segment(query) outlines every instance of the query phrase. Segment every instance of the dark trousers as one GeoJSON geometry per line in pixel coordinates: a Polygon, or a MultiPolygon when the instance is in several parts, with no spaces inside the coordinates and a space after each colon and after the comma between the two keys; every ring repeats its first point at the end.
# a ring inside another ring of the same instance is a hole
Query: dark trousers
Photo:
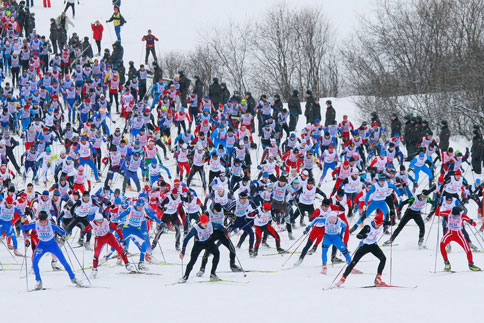
{"type": "Polygon", "coordinates": [[[192,165],[192,168],[191,168],[187,178],[187,185],[189,188],[191,181],[196,173],[199,173],[200,175],[204,191],[206,188],[206,181],[205,174],[203,166],[200,166],[192,165]]]}
{"type": "Polygon", "coordinates": [[[398,226],[394,232],[391,238],[393,242],[400,232],[412,218],[419,227],[419,240],[423,240],[425,233],[425,226],[423,220],[421,216],[421,212],[412,210],[411,209],[407,209],[398,226]]]}
{"type": "Polygon", "coordinates": [[[220,256],[219,250],[213,241],[209,239],[209,240],[203,242],[195,241],[191,253],[191,257],[189,262],[187,265],[184,276],[187,280],[189,276],[198,257],[202,250],[206,250],[214,255],[212,262],[211,274],[216,274],[216,271],[218,264],[220,256]]]}
{"type": "MultiPolygon", "coordinates": [[[[218,240],[217,246],[220,246],[220,244],[224,245],[229,251],[230,265],[235,265],[235,249],[233,244],[222,231],[218,230],[215,230],[212,235],[211,238],[214,242],[218,240]]],[[[202,263],[200,269],[201,271],[205,271],[206,264],[207,264],[210,251],[206,249],[203,255],[202,259],[202,263]]]]}
{"type": "Polygon", "coordinates": [[[300,115],[294,114],[290,114],[289,125],[289,131],[295,131],[297,124],[299,116],[300,115]]]}
{"type": "Polygon", "coordinates": [[[145,60],[145,64],[148,64],[148,60],[150,53],[152,54],[154,61],[157,61],[157,57],[156,55],[155,48],[153,47],[146,47],[146,53],[145,60]]]}
{"type": "Polygon", "coordinates": [[[346,269],[343,275],[346,278],[362,257],[368,253],[371,253],[380,260],[380,262],[377,271],[378,275],[382,273],[385,266],[386,261],[386,257],[383,252],[380,248],[377,243],[372,244],[364,244],[359,247],[354,256],[351,262],[346,269]]]}
{"type": "Polygon", "coordinates": [[[98,54],[102,53],[101,52],[101,40],[95,40],[95,42],[97,46],[98,50],[98,54]]]}
{"type": "Polygon", "coordinates": [[[69,3],[69,1],[66,5],[65,9],[64,10],[64,11],[66,14],[68,9],[70,6],[72,10],[72,14],[74,18],[75,16],[75,3],[69,3]]]}

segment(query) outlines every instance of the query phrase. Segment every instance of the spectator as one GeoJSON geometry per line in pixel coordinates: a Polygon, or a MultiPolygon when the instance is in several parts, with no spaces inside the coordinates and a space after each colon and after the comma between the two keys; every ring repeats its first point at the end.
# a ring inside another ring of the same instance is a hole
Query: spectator
{"type": "Polygon", "coordinates": [[[95,23],[91,24],[91,28],[93,32],[93,38],[95,41],[97,46],[98,52],[97,56],[101,56],[101,44],[103,33],[104,28],[103,25],[97,19],[95,23]]]}
{"type": "Polygon", "coordinates": [[[114,12],[110,19],[106,21],[106,23],[113,22],[113,26],[114,26],[117,39],[117,40],[121,42],[121,36],[120,34],[121,28],[126,22],[126,21],[119,11],[119,7],[115,6],[114,8],[114,12]]]}
{"type": "Polygon", "coordinates": [[[155,48],[155,41],[159,41],[157,37],[153,35],[151,29],[148,29],[148,34],[143,36],[142,41],[146,41],[146,49],[145,64],[148,64],[148,60],[150,53],[152,54],[154,61],[157,61],[157,58],[155,48]]]}

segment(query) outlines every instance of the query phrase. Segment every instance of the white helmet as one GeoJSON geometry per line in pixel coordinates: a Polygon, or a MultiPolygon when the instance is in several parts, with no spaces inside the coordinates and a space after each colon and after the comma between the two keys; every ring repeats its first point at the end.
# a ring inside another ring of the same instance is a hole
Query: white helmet
{"type": "Polygon", "coordinates": [[[188,147],[186,143],[185,142],[182,146],[182,149],[187,149],[188,147]]]}
{"type": "Polygon", "coordinates": [[[104,219],[102,215],[100,213],[96,213],[94,219],[94,221],[102,221],[104,219]]]}

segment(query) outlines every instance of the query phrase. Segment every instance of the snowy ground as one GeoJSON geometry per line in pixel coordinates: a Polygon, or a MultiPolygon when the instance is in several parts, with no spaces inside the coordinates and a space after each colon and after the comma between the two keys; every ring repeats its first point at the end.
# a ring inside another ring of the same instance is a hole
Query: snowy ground
{"type": "MultiPolygon", "coordinates": [[[[480,291],[484,281],[483,274],[468,271],[465,255],[455,243],[450,258],[455,274],[433,273],[437,258],[437,272],[444,268],[440,253],[435,257],[437,237],[435,221],[427,243],[428,250],[417,250],[418,228],[411,222],[397,239],[398,246],[383,249],[388,259],[383,278],[387,283],[418,288],[392,289],[363,289],[359,287],[372,284],[378,262],[369,255],[356,267],[365,273],[363,275],[350,275],[343,289],[325,291],[321,289],[329,286],[343,265],[329,266],[327,277],[320,274],[321,259],[320,252],[307,257],[300,267],[287,270],[298,259],[296,254],[282,267],[288,256],[263,256],[275,253],[274,249],[261,248],[258,258],[249,258],[246,242],[238,255],[245,270],[276,271],[271,273],[249,272],[244,279],[243,274],[229,272],[227,251],[222,247],[218,273],[220,277],[238,283],[196,283],[209,279],[195,277],[199,261],[186,285],[172,285],[180,278],[182,267],[174,246],[174,234],[164,235],[160,241],[168,265],[150,265],[150,272],[161,275],[125,275],[124,267],[116,267],[113,260],[99,268],[98,278],[92,281],[94,289],[79,289],[72,287],[65,272],[50,272],[50,256],[44,257],[40,264],[45,291],[26,293],[24,271],[20,272],[21,258],[12,259],[4,247],[0,246],[0,260],[5,270],[0,271],[0,313],[10,321],[69,322],[144,321],[175,320],[179,322],[248,322],[321,322],[350,321],[371,322],[450,322],[457,319],[467,322],[480,322],[480,291]],[[452,309],[445,308],[451,303],[452,309]]],[[[155,20],[154,9],[144,20],[128,14],[127,8],[139,2],[124,0],[122,11],[129,23],[123,30],[126,60],[133,56],[138,63],[140,48],[139,39],[144,32],[147,19],[155,20]]],[[[73,22],[88,34],[90,21],[107,19],[111,13],[110,1],[103,1],[95,11],[85,5],[78,7],[78,18],[73,22]]],[[[354,120],[357,112],[351,98],[333,99],[339,121],[344,113],[354,120]]],[[[76,248],[76,255],[85,266],[91,265],[92,252],[76,248]]],[[[54,9],[36,9],[38,19],[44,21],[53,15],[54,9]]],[[[475,253],[475,264],[484,267],[484,253],[475,253]]],[[[293,242],[287,240],[287,232],[282,232],[282,248],[288,248],[293,242]]],[[[351,235],[349,246],[351,253],[359,242],[351,235]]],[[[471,201],[470,216],[476,220],[476,208],[471,201]]],[[[72,258],[78,277],[84,279],[77,263],[72,258]]],[[[38,32],[46,34],[46,26],[38,22],[38,32]]],[[[323,187],[324,192],[331,190],[333,183],[328,181],[323,187]]],[[[162,261],[160,250],[156,249],[153,255],[162,261]]],[[[34,274],[29,274],[29,287],[33,286],[34,274]]],[[[253,150],[253,161],[261,153],[253,150]]],[[[474,180],[469,170],[465,176],[470,180],[474,180]]],[[[303,232],[298,227],[295,236],[299,237],[303,232]]],[[[119,177],[113,188],[121,186],[119,177]]],[[[62,5],[59,1],[53,4],[59,9],[62,5]]],[[[430,229],[432,223],[426,223],[426,231],[430,229]]],[[[274,241],[269,237],[268,242],[274,247],[274,241]]],[[[174,171],[173,160],[168,163],[174,171]]],[[[477,246],[477,240],[471,234],[472,239],[477,246]]],[[[303,126],[303,116],[298,127],[303,126]]],[[[104,37],[110,38],[107,30],[104,37]]],[[[131,252],[137,252],[133,246],[131,252]]]]}
{"type": "MultiPolygon", "coordinates": [[[[161,275],[126,275],[123,267],[115,266],[114,260],[100,267],[98,278],[92,282],[95,289],[77,289],[72,287],[65,272],[50,272],[50,256],[44,257],[40,263],[44,285],[48,290],[31,293],[26,292],[24,273],[8,254],[4,247],[0,247],[0,259],[6,270],[0,272],[2,308],[9,312],[9,316],[22,317],[22,321],[38,318],[43,322],[71,321],[76,322],[85,321],[85,315],[94,314],[94,321],[116,320],[125,321],[138,320],[175,319],[181,322],[197,320],[201,322],[246,322],[250,320],[273,322],[291,322],[302,321],[311,322],[361,319],[364,314],[376,323],[385,321],[404,322],[411,321],[449,322],[453,319],[464,319],[468,322],[480,322],[476,311],[480,303],[476,295],[483,281],[482,273],[468,272],[465,254],[455,244],[450,259],[456,274],[440,273],[434,274],[437,234],[435,222],[427,242],[428,250],[417,250],[418,228],[411,222],[397,239],[398,246],[384,249],[387,259],[387,265],[384,272],[384,280],[393,284],[418,288],[394,289],[363,289],[359,287],[372,284],[378,261],[369,255],[357,267],[365,273],[361,275],[350,275],[343,289],[325,291],[321,289],[329,286],[343,265],[330,266],[326,277],[319,274],[321,262],[320,248],[316,254],[307,257],[300,267],[288,270],[297,258],[296,254],[282,267],[288,256],[272,255],[276,250],[262,247],[257,258],[249,258],[246,243],[238,254],[245,270],[276,271],[271,273],[249,272],[244,279],[243,274],[229,272],[227,251],[222,247],[218,273],[220,277],[238,283],[196,283],[209,279],[195,277],[199,262],[195,267],[187,285],[173,285],[181,275],[181,264],[174,247],[174,234],[162,236],[161,243],[168,265],[150,265],[150,271],[161,275]],[[63,297],[69,302],[56,308],[56,312],[45,309],[55,305],[63,297]],[[19,314],[19,305],[28,303],[30,311],[19,314]],[[442,304],[451,303],[458,311],[444,310],[442,304]],[[84,315],[77,314],[82,307],[84,315]]],[[[339,118],[344,114],[355,115],[351,98],[333,99],[339,118]]],[[[87,266],[91,266],[92,252],[78,248],[74,250],[79,260],[87,266]]],[[[475,253],[476,265],[484,265],[484,253],[475,253]]],[[[287,232],[282,232],[283,247],[287,248],[294,242],[287,240],[287,232]]],[[[359,242],[351,235],[349,250],[353,251],[359,242]]],[[[437,256],[437,272],[443,268],[440,252],[437,256]]],[[[73,260],[77,276],[84,279],[77,263],[73,260]]],[[[160,250],[156,249],[153,254],[158,260],[162,260],[160,250]]],[[[322,188],[326,191],[330,190],[333,183],[327,182],[322,188]]],[[[471,205],[470,215],[475,218],[475,206],[471,205]]],[[[32,287],[34,277],[30,273],[29,282],[32,287]]],[[[300,237],[302,229],[298,229],[295,236],[300,237]]],[[[274,247],[274,241],[270,238],[269,243],[274,247]]],[[[121,185],[119,179],[114,187],[121,185]]],[[[427,223],[427,232],[432,224],[427,223]]],[[[132,247],[131,252],[136,253],[136,249],[132,247]]],[[[71,239],[72,246],[77,244],[71,239]]]]}

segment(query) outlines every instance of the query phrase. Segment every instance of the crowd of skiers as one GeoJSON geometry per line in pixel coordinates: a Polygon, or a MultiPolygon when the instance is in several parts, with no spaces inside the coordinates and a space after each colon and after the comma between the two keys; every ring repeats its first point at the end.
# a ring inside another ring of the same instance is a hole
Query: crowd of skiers
{"type": "MultiPolygon", "coordinates": [[[[175,232],[175,248],[183,259],[189,240],[194,237],[191,257],[181,282],[186,281],[199,254],[205,250],[199,276],[203,275],[209,254],[213,256],[210,279],[217,280],[216,270],[220,256],[218,248],[222,243],[230,252],[230,268],[234,271],[243,270],[236,260],[237,249],[242,249],[247,236],[249,256],[257,257],[261,246],[268,246],[267,237],[273,236],[278,254],[287,252],[281,247],[281,234],[294,239],[293,229],[299,224],[308,240],[295,266],[322,244],[322,274],[327,274],[328,252],[333,245],[329,259],[334,263],[344,262],[336,256],[339,249],[348,266],[337,286],[341,286],[360,258],[369,252],[380,259],[375,285],[384,286],[381,276],[386,258],[378,243],[384,233],[392,235],[384,245],[391,245],[411,218],[419,225],[418,245],[423,246],[425,227],[422,215],[430,222],[441,216],[444,234],[440,246],[446,269],[450,271],[448,242],[455,241],[464,247],[470,270],[480,270],[473,262],[472,249],[476,249],[464,224],[476,225],[482,214],[482,186],[479,179],[464,177],[471,159],[474,171],[479,174],[483,152],[480,130],[475,128],[472,152],[455,150],[449,144],[450,132],[445,119],[437,137],[421,117],[405,116],[404,126],[396,113],[385,128],[374,111],[370,121],[355,125],[342,110],[337,113],[330,100],[325,101],[325,120],[318,100],[309,89],[302,98],[296,89],[285,107],[279,95],[261,95],[257,101],[250,93],[230,92],[226,84],[215,78],[205,93],[197,75],[193,85],[182,70],[171,80],[164,79],[153,48],[157,38],[150,31],[141,39],[146,42],[146,64],[150,54],[154,60],[150,73],[143,64],[137,69],[131,61],[126,73],[123,62],[123,50],[119,33],[112,52],[106,50],[103,57],[93,54],[88,37],[82,44],[75,32],[67,42],[67,29],[70,22],[65,13],[52,20],[50,38],[38,34],[19,21],[20,13],[28,10],[23,4],[13,3],[0,9],[2,27],[0,67],[2,71],[0,165],[0,232],[16,256],[24,256],[31,247],[37,290],[43,287],[37,262],[47,251],[52,253],[52,268],[59,269],[58,258],[74,283],[81,286],[59,248],[78,234],[78,245],[91,249],[92,232],[96,239],[92,271],[96,277],[102,246],[108,243],[129,271],[146,271],[146,262],[153,262],[152,250],[159,244],[161,235],[171,230],[175,232]],[[137,266],[128,262],[130,240],[140,250],[137,266]],[[356,238],[363,240],[352,255],[347,247],[350,235],[359,229],[356,238]],[[467,206],[476,202],[479,212],[467,215],[467,206]],[[19,251],[18,236],[25,242],[25,253],[19,251]],[[305,122],[298,121],[304,112],[305,122]],[[423,213],[428,204],[431,211],[423,213]]],[[[117,8],[110,21],[120,20],[117,8]]],[[[470,226],[476,240],[481,233],[470,226]]],[[[100,28],[97,21],[91,28],[100,28]]]]}

